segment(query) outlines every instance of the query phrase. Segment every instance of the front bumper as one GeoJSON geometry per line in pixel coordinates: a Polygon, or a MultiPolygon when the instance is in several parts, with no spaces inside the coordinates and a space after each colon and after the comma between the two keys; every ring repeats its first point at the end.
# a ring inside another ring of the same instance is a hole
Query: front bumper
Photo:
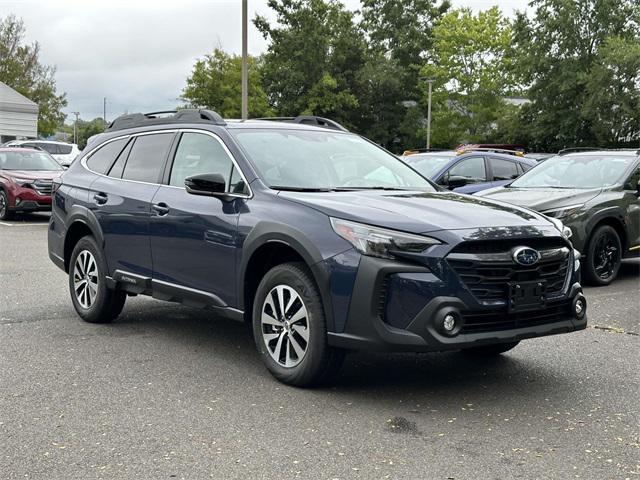
{"type": "Polygon", "coordinates": [[[574,301],[579,298],[584,299],[579,281],[579,268],[573,268],[573,252],[562,293],[546,300],[544,308],[526,312],[509,312],[505,306],[489,306],[481,304],[443,257],[431,259],[430,267],[363,256],[360,259],[345,320],[342,325],[337,321],[335,330],[328,333],[329,343],[338,348],[363,350],[425,352],[456,350],[492,344],[517,341],[530,338],[576,331],[587,327],[587,314],[575,315],[574,301]],[[443,315],[452,311],[457,313],[459,322],[454,336],[446,335],[442,329],[443,315]]]}
{"type": "Polygon", "coordinates": [[[52,198],[50,194],[42,194],[33,189],[20,187],[14,190],[9,207],[10,211],[20,212],[37,211],[50,211],[52,207],[52,198]]]}

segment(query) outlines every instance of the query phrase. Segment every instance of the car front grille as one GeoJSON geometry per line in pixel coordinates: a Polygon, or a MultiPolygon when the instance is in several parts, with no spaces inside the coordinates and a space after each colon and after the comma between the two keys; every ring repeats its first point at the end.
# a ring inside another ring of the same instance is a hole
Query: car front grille
{"type": "Polygon", "coordinates": [[[52,191],[52,181],[50,180],[37,180],[32,183],[33,188],[40,194],[43,195],[51,195],[52,191]]]}
{"type": "Polygon", "coordinates": [[[570,265],[570,248],[560,239],[541,239],[511,240],[507,242],[472,242],[464,243],[454,249],[447,257],[447,261],[478,302],[485,305],[508,305],[510,285],[518,282],[539,281],[545,284],[545,295],[547,299],[559,296],[563,292],[570,265]],[[537,250],[541,257],[538,263],[531,266],[523,266],[514,261],[512,253],[517,246],[527,246],[537,250]]]}
{"type": "Polygon", "coordinates": [[[476,333],[524,328],[556,322],[559,318],[571,316],[571,309],[570,302],[565,301],[554,305],[550,305],[538,310],[534,310],[525,312],[508,312],[504,309],[496,310],[469,312],[462,312],[464,322],[461,333],[476,333]]]}

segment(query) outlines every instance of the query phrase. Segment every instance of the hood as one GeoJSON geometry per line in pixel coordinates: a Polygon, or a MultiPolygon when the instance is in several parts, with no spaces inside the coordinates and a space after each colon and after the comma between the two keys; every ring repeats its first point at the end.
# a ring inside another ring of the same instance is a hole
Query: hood
{"type": "Polygon", "coordinates": [[[1,172],[4,176],[11,177],[33,180],[52,180],[57,177],[61,175],[64,171],[63,170],[57,171],[39,171],[27,170],[23,171],[17,170],[2,170],[1,172]]]}
{"type": "Polygon", "coordinates": [[[552,225],[545,217],[529,210],[500,202],[452,192],[395,192],[367,191],[316,193],[283,192],[279,196],[321,211],[327,215],[382,227],[417,233],[425,233],[441,230],[510,226],[510,227],[552,225]]]}
{"type": "Polygon", "coordinates": [[[501,187],[477,193],[484,198],[502,201],[529,208],[538,211],[546,211],[546,210],[584,203],[592,199],[601,192],[601,188],[591,189],[567,189],[545,188],[527,188],[501,187]]]}

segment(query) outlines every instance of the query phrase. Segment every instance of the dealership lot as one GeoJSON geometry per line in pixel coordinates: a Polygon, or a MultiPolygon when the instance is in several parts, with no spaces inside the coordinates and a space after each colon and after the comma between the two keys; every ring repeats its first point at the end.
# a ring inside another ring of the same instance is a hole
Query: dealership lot
{"type": "Polygon", "coordinates": [[[340,376],[330,387],[302,391],[279,384],[265,371],[255,350],[249,326],[211,317],[210,313],[144,298],[129,299],[122,316],[113,325],[91,325],[79,321],[69,299],[66,276],[48,260],[46,245],[46,215],[31,215],[19,221],[0,223],[0,467],[3,478],[430,478],[438,479],[513,478],[640,478],[640,262],[624,262],[620,279],[607,288],[587,288],[590,328],[573,334],[529,340],[501,358],[483,362],[459,354],[355,355],[349,357],[340,376]]]}

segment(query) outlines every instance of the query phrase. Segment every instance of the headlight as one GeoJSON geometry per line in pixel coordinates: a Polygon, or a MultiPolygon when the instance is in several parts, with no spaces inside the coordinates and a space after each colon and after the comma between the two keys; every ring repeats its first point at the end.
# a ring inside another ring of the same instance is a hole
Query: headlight
{"type": "Polygon", "coordinates": [[[25,186],[30,184],[34,181],[30,179],[17,178],[15,177],[14,176],[13,181],[16,183],[21,186],[25,186]]]}
{"type": "Polygon", "coordinates": [[[335,232],[354,246],[356,250],[365,255],[390,259],[394,258],[393,251],[399,252],[418,253],[423,251],[430,246],[442,243],[434,238],[419,235],[415,235],[397,231],[385,229],[340,219],[334,218],[330,218],[331,224],[335,232]]]}
{"type": "Polygon", "coordinates": [[[572,230],[568,227],[564,225],[562,221],[556,218],[548,217],[549,219],[556,227],[562,234],[563,238],[571,238],[572,234],[572,230]]]}
{"type": "Polygon", "coordinates": [[[558,218],[563,218],[568,216],[575,212],[584,206],[584,204],[577,204],[543,211],[542,212],[543,214],[549,217],[558,218]]]}

